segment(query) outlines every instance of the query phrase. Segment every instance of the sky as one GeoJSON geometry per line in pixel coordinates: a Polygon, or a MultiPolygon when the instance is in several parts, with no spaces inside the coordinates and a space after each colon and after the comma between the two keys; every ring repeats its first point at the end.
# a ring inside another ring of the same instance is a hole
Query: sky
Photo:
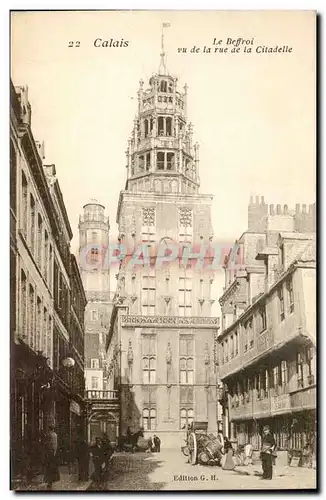
{"type": "Polygon", "coordinates": [[[45,142],[45,163],[55,165],[74,236],[71,249],[76,252],[78,245],[78,219],[84,204],[95,198],[104,205],[110,218],[112,239],[116,237],[116,210],[120,190],[124,188],[126,177],[126,148],[137,106],[137,93],[140,78],[145,81],[145,89],[151,75],[158,71],[162,22],[171,24],[165,31],[165,46],[168,71],[179,78],[180,87],[188,83],[188,116],[194,127],[194,140],[200,143],[200,192],[213,195],[212,215],[215,239],[232,242],[247,229],[247,206],[251,195],[264,196],[266,203],[287,204],[291,209],[297,203],[309,204],[315,202],[315,155],[316,147],[315,124],[315,19],[313,11],[154,11],[104,11],[98,12],[14,12],[11,21],[11,74],[14,85],[28,85],[32,114],[32,129],[35,139],[45,142]],[[245,52],[242,44],[239,52],[231,53],[232,44],[227,44],[227,39],[238,39],[253,40],[252,53],[245,52]],[[128,47],[93,47],[97,38],[129,41],[128,47]],[[272,47],[291,46],[292,52],[256,54],[257,46],[272,47]],[[228,47],[228,53],[213,52],[216,47],[228,47]],[[69,47],[69,41],[80,41],[80,47],[69,47]],[[222,40],[221,46],[213,45],[213,39],[222,40]],[[200,49],[199,53],[189,52],[194,46],[200,49]],[[204,46],[211,48],[211,53],[203,52],[204,46]],[[187,48],[187,52],[178,52],[178,48],[187,48]]]}

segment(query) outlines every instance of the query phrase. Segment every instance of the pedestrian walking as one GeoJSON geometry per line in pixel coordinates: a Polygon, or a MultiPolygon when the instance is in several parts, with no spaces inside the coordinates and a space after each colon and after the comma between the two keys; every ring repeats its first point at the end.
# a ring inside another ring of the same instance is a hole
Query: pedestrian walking
{"type": "Polygon", "coordinates": [[[126,436],[127,440],[127,444],[131,444],[131,438],[132,434],[129,426],[127,427],[126,436]]]}
{"type": "Polygon", "coordinates": [[[273,435],[270,429],[267,425],[263,427],[262,445],[261,450],[261,455],[263,475],[262,478],[263,479],[271,480],[273,475],[273,459],[275,447],[276,443],[273,435]]]}
{"type": "Polygon", "coordinates": [[[222,467],[223,470],[233,470],[235,467],[235,462],[233,456],[233,449],[232,444],[227,437],[224,437],[224,446],[225,458],[222,467]]]}
{"type": "Polygon", "coordinates": [[[93,477],[94,481],[99,482],[102,480],[102,476],[103,470],[102,466],[104,461],[103,451],[101,443],[101,438],[97,437],[96,436],[95,443],[91,448],[92,459],[93,461],[95,471],[94,472],[93,477]]]}
{"type": "Polygon", "coordinates": [[[154,435],[153,439],[154,443],[154,451],[160,453],[161,440],[160,439],[158,436],[154,435]]]}
{"type": "Polygon", "coordinates": [[[60,480],[60,475],[58,467],[57,458],[57,435],[54,426],[50,425],[47,432],[45,439],[45,468],[44,481],[46,482],[48,490],[52,490],[53,483],[60,480]]]}
{"type": "Polygon", "coordinates": [[[107,434],[104,434],[102,440],[102,446],[104,462],[105,466],[105,470],[107,471],[109,466],[109,462],[111,457],[113,453],[113,449],[108,436],[107,434]]]}
{"type": "Polygon", "coordinates": [[[89,477],[89,447],[87,441],[81,436],[76,443],[76,456],[78,464],[78,477],[79,481],[88,481],[89,477]]]}
{"type": "Polygon", "coordinates": [[[149,451],[153,451],[153,441],[151,436],[148,440],[148,443],[149,451]]]}

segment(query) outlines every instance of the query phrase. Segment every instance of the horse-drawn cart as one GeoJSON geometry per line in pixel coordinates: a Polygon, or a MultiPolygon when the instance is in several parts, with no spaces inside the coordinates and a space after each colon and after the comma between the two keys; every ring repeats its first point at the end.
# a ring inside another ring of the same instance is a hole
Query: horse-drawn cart
{"type": "Polygon", "coordinates": [[[199,462],[205,465],[219,465],[222,455],[222,449],[223,445],[217,437],[212,434],[207,435],[208,423],[206,422],[193,422],[188,428],[186,442],[186,446],[181,447],[183,454],[189,457],[188,459],[190,464],[195,465],[199,462]]]}

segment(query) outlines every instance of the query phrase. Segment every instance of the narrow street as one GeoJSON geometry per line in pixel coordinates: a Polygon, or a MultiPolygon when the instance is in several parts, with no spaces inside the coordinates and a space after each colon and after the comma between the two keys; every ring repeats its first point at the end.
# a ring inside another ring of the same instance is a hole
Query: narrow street
{"type": "Polygon", "coordinates": [[[199,465],[193,466],[187,463],[187,458],[177,450],[164,450],[159,454],[131,453],[117,453],[113,456],[107,482],[99,485],[92,483],[87,490],[104,490],[108,491],[118,490],[122,491],[149,490],[204,490],[273,489],[309,489],[316,488],[316,471],[312,469],[306,469],[285,467],[281,469],[276,466],[274,470],[274,476],[272,481],[262,480],[260,476],[261,472],[260,464],[247,467],[239,467],[234,471],[225,471],[218,467],[207,467],[199,465]]]}

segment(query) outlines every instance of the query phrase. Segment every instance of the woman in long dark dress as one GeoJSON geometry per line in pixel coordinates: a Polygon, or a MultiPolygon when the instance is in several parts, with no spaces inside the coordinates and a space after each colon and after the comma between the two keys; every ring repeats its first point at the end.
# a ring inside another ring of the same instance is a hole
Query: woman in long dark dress
{"type": "Polygon", "coordinates": [[[269,426],[264,426],[263,431],[262,442],[261,455],[263,474],[262,478],[264,479],[271,480],[273,475],[273,453],[276,445],[274,437],[270,430],[269,426]]]}
{"type": "Polygon", "coordinates": [[[224,451],[226,456],[224,464],[222,465],[222,469],[225,470],[233,470],[235,467],[235,463],[233,457],[233,450],[232,445],[228,438],[224,436],[224,451]]]}

